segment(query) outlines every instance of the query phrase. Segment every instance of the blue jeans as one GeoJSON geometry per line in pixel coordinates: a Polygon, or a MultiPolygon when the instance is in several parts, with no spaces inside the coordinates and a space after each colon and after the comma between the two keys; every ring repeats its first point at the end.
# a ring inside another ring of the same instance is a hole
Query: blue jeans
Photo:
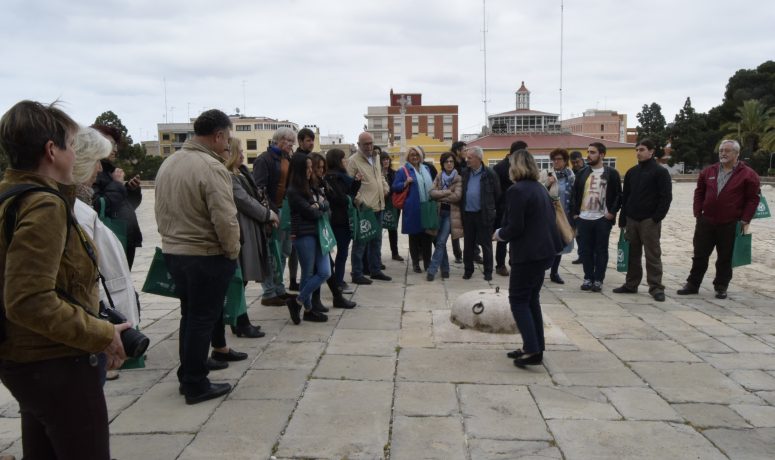
{"type": "Polygon", "coordinates": [[[446,210],[442,210],[439,214],[439,227],[435,242],[435,247],[427,273],[434,276],[441,266],[442,273],[449,273],[449,263],[446,245],[448,239],[451,231],[451,226],[450,211],[446,210]]]}
{"type": "MultiPolygon", "coordinates": [[[[369,270],[372,275],[381,272],[381,251],[382,239],[380,226],[379,234],[376,238],[365,243],[361,242],[354,242],[352,246],[351,265],[351,276],[355,278],[363,276],[364,271],[363,262],[363,255],[368,246],[368,258],[369,270]]],[[[378,225],[381,225],[382,211],[374,211],[378,225]]]]}
{"type": "Polygon", "coordinates": [[[274,257],[268,255],[268,265],[270,272],[265,276],[264,280],[261,284],[263,289],[262,298],[267,299],[277,297],[286,294],[285,287],[283,281],[283,276],[285,269],[285,263],[291,252],[291,242],[288,232],[279,232],[281,244],[281,268],[277,269],[274,257]],[[275,275],[279,270],[280,276],[275,275]]]}
{"type": "Polygon", "coordinates": [[[540,292],[544,279],[545,271],[554,259],[553,256],[547,260],[535,261],[511,265],[509,285],[509,301],[512,313],[523,340],[523,352],[528,353],[543,352],[545,348],[543,323],[540,302],[540,292]]]}
{"type": "Polygon", "coordinates": [[[300,290],[298,299],[308,311],[311,307],[311,299],[312,293],[318,289],[331,275],[330,258],[329,254],[324,254],[318,241],[317,236],[309,235],[294,238],[293,245],[298,255],[301,272],[300,290]]]}
{"type": "Polygon", "coordinates": [[[194,395],[209,389],[208,370],[206,366],[212,333],[218,318],[222,317],[225,298],[228,286],[237,266],[236,260],[231,260],[223,256],[193,256],[164,254],[167,266],[176,286],[176,292],[180,298],[181,312],[179,342],[180,367],[176,373],[186,395],[194,395]]]}
{"type": "Polygon", "coordinates": [[[341,286],[344,282],[344,277],[346,268],[346,264],[349,254],[349,247],[351,240],[351,232],[349,226],[331,226],[337,243],[337,251],[334,266],[334,275],[337,286],[341,286]]]}
{"type": "Polygon", "coordinates": [[[595,220],[590,220],[578,219],[577,222],[579,249],[581,256],[585,280],[596,281],[603,282],[609,258],[608,249],[610,233],[614,222],[603,217],[595,220]]]}

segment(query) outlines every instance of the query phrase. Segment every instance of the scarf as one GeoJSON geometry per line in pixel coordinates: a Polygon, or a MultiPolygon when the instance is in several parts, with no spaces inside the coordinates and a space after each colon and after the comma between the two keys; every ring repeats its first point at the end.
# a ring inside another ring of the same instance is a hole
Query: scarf
{"type": "Polygon", "coordinates": [[[407,167],[415,170],[416,180],[417,185],[420,199],[420,202],[425,202],[429,200],[429,192],[432,187],[432,180],[429,172],[427,167],[421,163],[419,170],[415,168],[412,164],[407,162],[407,167]]]}
{"type": "Polygon", "coordinates": [[[441,176],[441,190],[448,189],[450,188],[453,181],[457,176],[457,171],[453,169],[451,174],[447,175],[446,171],[442,169],[441,176]]]}

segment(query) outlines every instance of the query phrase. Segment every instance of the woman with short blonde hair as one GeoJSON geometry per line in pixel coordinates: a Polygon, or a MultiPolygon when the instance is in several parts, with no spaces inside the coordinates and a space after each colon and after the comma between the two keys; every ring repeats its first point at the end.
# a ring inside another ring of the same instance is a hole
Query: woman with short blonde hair
{"type": "Polygon", "coordinates": [[[540,174],[536,163],[533,157],[527,150],[522,149],[515,152],[510,155],[510,161],[509,176],[514,183],[522,180],[529,180],[538,181],[540,174]]]}

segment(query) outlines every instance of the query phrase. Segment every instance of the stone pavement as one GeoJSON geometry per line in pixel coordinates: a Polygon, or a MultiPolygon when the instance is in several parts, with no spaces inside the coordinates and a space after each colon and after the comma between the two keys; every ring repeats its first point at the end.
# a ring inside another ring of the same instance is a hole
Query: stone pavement
{"type": "MultiPolygon", "coordinates": [[[[344,459],[514,459],[519,458],[610,459],[771,459],[775,457],[775,288],[775,219],[758,220],[753,223],[755,263],[736,270],[727,301],[714,299],[707,281],[699,295],[678,298],[674,293],[684,282],[691,260],[693,221],[691,214],[692,184],[675,184],[674,203],[662,231],[667,302],[655,303],[643,287],[638,295],[616,295],[610,291],[624,281],[611,262],[603,293],[580,292],[580,266],[563,261],[564,286],[547,283],[542,293],[542,305],[548,319],[545,365],[525,370],[515,368],[504,353],[521,345],[518,336],[486,334],[458,328],[449,321],[449,305],[462,292],[499,285],[506,290],[508,278],[461,280],[462,266],[453,266],[451,279],[429,283],[402,264],[385,259],[393,282],[360,287],[352,297],[360,304],[352,311],[332,310],[329,323],[292,325],[285,308],[259,306],[260,286],[252,283],[248,289],[249,314],[268,334],[263,339],[240,339],[227,334],[231,346],[251,356],[210,377],[236,385],[227,397],[188,407],[176,390],[178,309],[175,301],[142,293],[142,329],[152,340],[145,370],[122,371],[120,379],[106,384],[113,456],[119,459],[278,459],[301,458],[344,459]]],[[[139,211],[147,245],[139,251],[134,272],[136,286],[140,288],[159,238],[155,231],[152,190],[146,190],[139,211]]],[[[20,456],[18,408],[5,389],[0,386],[0,450],[20,456]]],[[[775,204],[775,192],[767,185],[764,194],[775,204]]],[[[616,229],[611,236],[612,255],[619,234],[616,229]]]]}

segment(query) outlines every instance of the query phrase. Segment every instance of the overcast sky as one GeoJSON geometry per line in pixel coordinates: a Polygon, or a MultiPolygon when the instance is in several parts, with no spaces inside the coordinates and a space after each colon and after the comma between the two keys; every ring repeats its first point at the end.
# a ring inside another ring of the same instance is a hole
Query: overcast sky
{"type": "MultiPolygon", "coordinates": [[[[485,119],[483,101],[482,4],[481,0],[305,0],[201,1],[197,0],[67,1],[3,0],[0,18],[0,110],[4,111],[20,99],[63,100],[65,109],[80,122],[88,125],[103,111],[112,110],[122,119],[135,141],[156,139],[156,123],[165,121],[164,78],[166,83],[168,121],[181,122],[207,108],[265,116],[320,126],[321,134],[341,133],[352,142],[364,125],[367,106],[388,104],[388,91],[422,93],[424,104],[459,104],[461,134],[478,132],[485,119]]],[[[705,111],[721,102],[727,80],[739,68],[753,68],[775,56],[775,7],[772,0],[564,0],[564,37],[563,114],[565,118],[589,108],[612,109],[628,115],[630,128],[637,124],[635,116],[644,103],[659,102],[669,122],[689,95],[697,111],[705,111]]],[[[560,0],[487,0],[487,94],[489,114],[515,109],[515,92],[522,80],[532,92],[531,109],[560,113],[560,0]]]]}

